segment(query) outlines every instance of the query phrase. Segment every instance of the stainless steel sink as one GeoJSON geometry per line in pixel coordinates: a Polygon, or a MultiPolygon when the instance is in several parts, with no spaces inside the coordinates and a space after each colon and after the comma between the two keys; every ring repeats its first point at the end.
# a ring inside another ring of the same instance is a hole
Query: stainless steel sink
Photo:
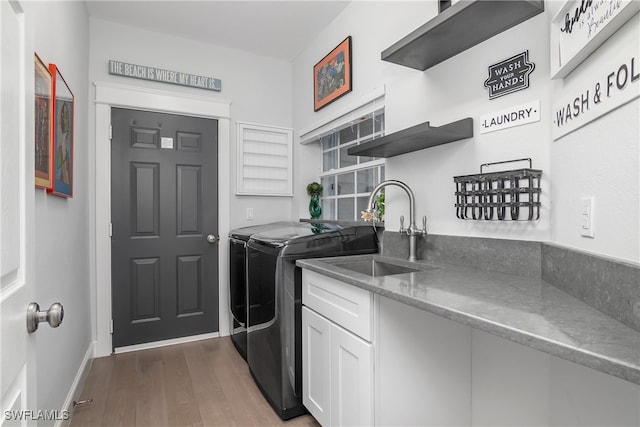
{"type": "Polygon", "coordinates": [[[347,261],[333,264],[333,265],[362,274],[374,277],[416,272],[422,271],[421,269],[417,269],[385,262],[373,259],[363,259],[359,260],[347,261]]]}

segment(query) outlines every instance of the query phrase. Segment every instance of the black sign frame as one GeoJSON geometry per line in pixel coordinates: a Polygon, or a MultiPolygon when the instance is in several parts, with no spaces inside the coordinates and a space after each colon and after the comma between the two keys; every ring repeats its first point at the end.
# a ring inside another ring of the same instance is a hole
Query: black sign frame
{"type": "Polygon", "coordinates": [[[535,70],[535,64],[529,61],[529,51],[527,50],[488,67],[489,76],[483,85],[489,90],[489,100],[529,88],[529,75],[535,70]]]}

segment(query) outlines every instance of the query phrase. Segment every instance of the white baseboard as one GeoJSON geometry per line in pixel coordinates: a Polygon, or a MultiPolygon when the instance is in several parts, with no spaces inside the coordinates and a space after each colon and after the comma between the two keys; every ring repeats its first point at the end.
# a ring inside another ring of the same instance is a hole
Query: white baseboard
{"type": "Polygon", "coordinates": [[[166,340],[120,347],[114,349],[114,353],[118,354],[123,353],[129,352],[149,349],[173,345],[191,342],[219,337],[220,336],[219,332],[197,335],[196,335],[166,340]]]}
{"type": "MultiPolygon", "coordinates": [[[[67,411],[71,416],[73,411],[73,403],[79,396],[82,390],[90,370],[94,354],[93,354],[96,342],[92,341],[89,345],[83,359],[62,407],[62,411],[67,411]]],[[[66,420],[59,420],[55,423],[55,427],[66,427],[70,425],[71,417],[66,420]]]]}

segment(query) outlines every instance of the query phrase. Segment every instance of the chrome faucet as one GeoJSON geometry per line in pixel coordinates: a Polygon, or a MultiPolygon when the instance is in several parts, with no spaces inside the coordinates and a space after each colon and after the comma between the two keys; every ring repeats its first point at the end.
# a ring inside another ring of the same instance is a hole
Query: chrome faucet
{"type": "Polygon", "coordinates": [[[426,215],[423,219],[423,228],[419,229],[415,223],[415,198],[413,193],[409,186],[402,182],[397,180],[387,180],[380,183],[374,188],[369,197],[366,211],[367,217],[373,221],[375,221],[375,202],[377,193],[383,188],[390,185],[398,186],[406,192],[409,198],[409,227],[404,229],[404,217],[401,217],[401,224],[400,233],[407,234],[409,237],[409,261],[417,261],[417,236],[422,236],[427,234],[426,227],[426,215]]]}

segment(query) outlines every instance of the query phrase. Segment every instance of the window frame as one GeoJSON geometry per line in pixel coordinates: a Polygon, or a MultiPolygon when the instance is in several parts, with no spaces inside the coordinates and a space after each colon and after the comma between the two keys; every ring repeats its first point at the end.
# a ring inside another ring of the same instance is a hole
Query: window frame
{"type": "Polygon", "coordinates": [[[341,157],[341,151],[368,141],[384,136],[385,130],[385,112],[384,103],[366,115],[367,118],[349,122],[334,127],[334,129],[318,138],[321,151],[321,167],[320,180],[325,184],[327,179],[333,179],[334,188],[331,195],[327,195],[327,188],[325,188],[321,197],[321,203],[323,207],[323,218],[329,220],[358,221],[360,216],[358,208],[359,199],[370,196],[370,192],[358,192],[358,172],[375,169],[374,186],[383,180],[386,163],[386,158],[371,158],[367,156],[356,156],[356,164],[340,167],[341,157]],[[338,194],[338,176],[353,173],[353,192],[346,194],[338,194]],[[353,199],[353,217],[348,219],[339,217],[339,199],[353,199]],[[361,124],[366,120],[374,120],[381,115],[383,119],[380,128],[376,130],[376,123],[372,127],[372,132],[364,136],[360,135],[361,124]],[[340,133],[350,126],[357,126],[356,138],[342,144],[340,142],[340,133]],[[336,167],[325,170],[325,153],[336,152],[335,163],[336,167]],[[333,146],[325,149],[323,139],[334,134],[336,139],[333,146]],[[332,203],[332,218],[325,218],[327,203],[332,203]],[[362,162],[362,158],[369,159],[362,162]]]}

